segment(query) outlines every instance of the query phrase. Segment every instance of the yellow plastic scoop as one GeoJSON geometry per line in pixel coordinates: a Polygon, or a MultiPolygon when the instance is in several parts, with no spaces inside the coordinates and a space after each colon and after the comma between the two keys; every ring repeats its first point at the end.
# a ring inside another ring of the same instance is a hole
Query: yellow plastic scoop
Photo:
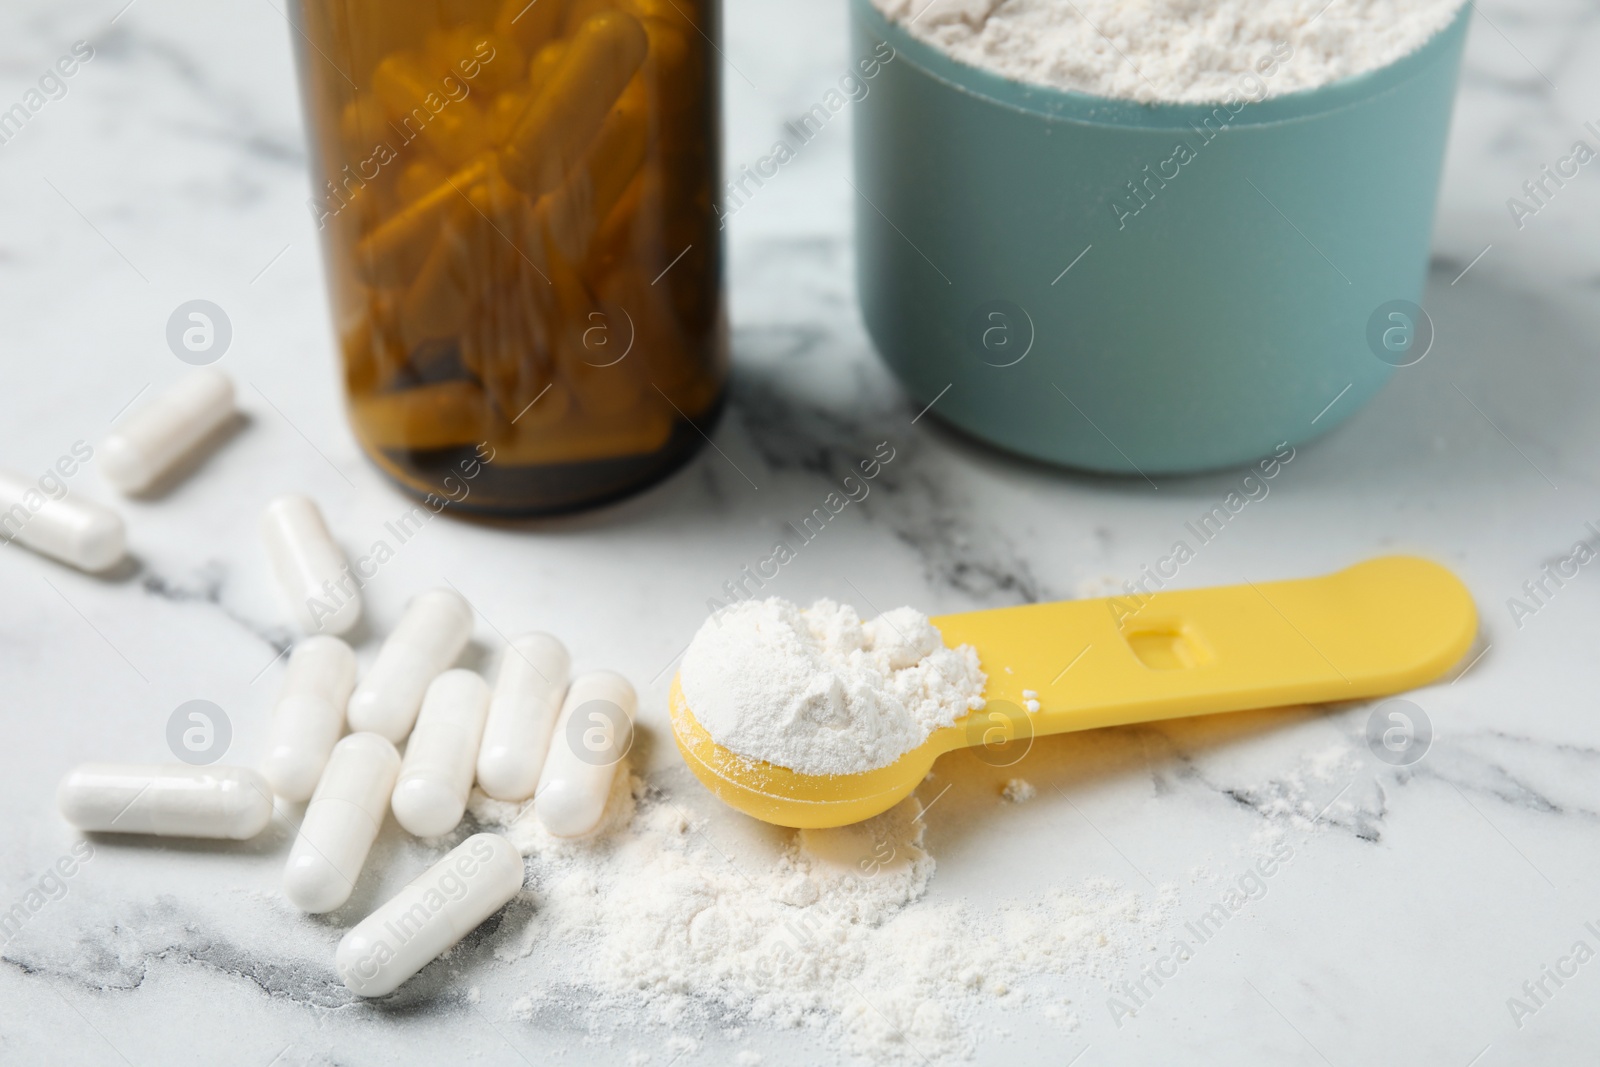
{"type": "Polygon", "coordinates": [[[911,793],[941,754],[961,747],[1027,745],[1034,736],[1222,712],[1367,698],[1417,687],[1440,676],[1460,660],[1476,636],[1476,612],[1469,592],[1449,570],[1420,558],[1382,557],[1321,578],[1024,606],[935,617],[947,645],[971,644],[988,676],[985,707],[934,733],[891,765],[863,773],[831,776],[807,775],[734,753],[715,743],[695,719],[675,677],[671,692],[671,713],[677,745],[694,774],[722,801],[758,819],[787,827],[814,828],[847,825],[880,814],[911,793]]]}

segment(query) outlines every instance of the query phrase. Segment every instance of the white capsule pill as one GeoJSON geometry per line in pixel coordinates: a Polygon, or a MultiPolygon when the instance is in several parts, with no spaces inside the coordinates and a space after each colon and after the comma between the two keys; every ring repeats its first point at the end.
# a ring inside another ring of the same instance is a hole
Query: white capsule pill
{"type": "Polygon", "coordinates": [[[301,803],[311,797],[344,726],[345,706],[356,682],[356,657],[348,644],[336,637],[317,634],[298,643],[290,655],[285,685],[272,714],[267,754],[260,768],[278,797],[301,803]]]}
{"type": "Polygon", "coordinates": [[[376,734],[358,733],[343,738],[334,748],[307,809],[283,876],[284,895],[297,907],[309,913],[324,913],[343,905],[350,896],[381,825],[400,765],[400,757],[392,744],[376,734]]]}
{"type": "Polygon", "coordinates": [[[436,837],[457,827],[465,810],[490,698],[489,687],[476,672],[457,668],[440,674],[427,688],[414,729],[410,735],[392,801],[392,810],[401,826],[416,836],[436,837]]]}
{"type": "Polygon", "coordinates": [[[477,782],[487,795],[502,801],[521,801],[534,794],[568,681],[570,660],[567,650],[554,636],[535,632],[513,640],[502,655],[477,763],[477,782]]]}
{"type": "Polygon", "coordinates": [[[261,527],[268,556],[281,592],[297,626],[309,633],[343,634],[352,628],[361,616],[360,590],[342,551],[332,537],[316,503],[303,494],[287,494],[271,500],[263,513],[261,527]]]}
{"type": "Polygon", "coordinates": [[[523,886],[524,867],[521,855],[505,837],[482,832],[467,839],[345,934],[335,953],[336,968],[347,989],[362,997],[379,997],[393,991],[514,898],[523,886]]]}
{"type": "Polygon", "coordinates": [[[473,613],[469,604],[453,590],[442,588],[425,591],[410,602],[394,631],[384,642],[373,665],[352,696],[347,710],[351,729],[375,732],[398,744],[410,733],[429,682],[453,664],[471,636],[473,613]]]}
{"type": "Polygon", "coordinates": [[[568,689],[539,781],[534,807],[536,817],[548,832],[559,837],[581,837],[595,830],[601,821],[617,767],[631,745],[633,720],[637,702],[633,687],[622,676],[606,670],[577,676],[568,689]]]}
{"type": "Polygon", "coordinates": [[[14,541],[53,558],[86,571],[102,571],[122,560],[125,550],[125,528],[121,516],[105,506],[75,495],[67,496],[62,482],[52,478],[47,485],[14,472],[0,470],[0,541],[14,541]]]}
{"type": "Polygon", "coordinates": [[[167,474],[216,432],[235,413],[235,395],[232,381],[218,369],[207,367],[189,372],[179,381],[119,422],[104,441],[99,452],[102,474],[117,488],[128,495],[143,492],[167,474]]]}
{"type": "Polygon", "coordinates": [[[265,829],[274,811],[270,785],[257,772],[243,767],[90,763],[77,766],[61,781],[56,795],[62,815],[80,830],[182,837],[250,839],[265,829]]]}

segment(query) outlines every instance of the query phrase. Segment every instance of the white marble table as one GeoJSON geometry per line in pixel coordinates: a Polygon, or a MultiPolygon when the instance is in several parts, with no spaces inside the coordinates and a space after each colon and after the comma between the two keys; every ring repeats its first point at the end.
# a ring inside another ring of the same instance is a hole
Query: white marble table
{"type": "MultiPolygon", "coordinates": [[[[1520,1021],[1506,1004],[1600,925],[1600,580],[1585,567],[1518,626],[1506,602],[1599,523],[1600,167],[1588,167],[1519,231],[1504,202],[1600,117],[1600,17],[1582,0],[1486,0],[1475,18],[1444,186],[1427,301],[1439,329],[1436,350],[1341,430],[1308,448],[1183,571],[1185,585],[1317,574],[1387,550],[1426,553],[1458,569],[1483,614],[1482,654],[1463,676],[1412,695],[1439,733],[1424,760],[1397,770],[1366,753],[1367,704],[1169,725],[1040,744],[1021,771],[1042,790],[1032,805],[1004,809],[975,762],[929,818],[935,898],[976,900],[1096,877],[1173,886],[1178,919],[1205,909],[1263,829],[1297,836],[1297,861],[1147,1008],[1114,1026],[1104,983],[1084,978],[1067,1035],[998,1005],[978,1044],[980,1063],[1541,1064],[1589,1062],[1599,1048],[1600,963],[1585,963],[1520,1021]]],[[[291,487],[313,492],[357,552],[408,504],[360,456],[339,411],[286,25],[275,0],[64,0],[9,5],[0,17],[0,106],[8,106],[80,38],[95,54],[0,152],[0,463],[37,473],[81,439],[94,441],[135,394],[180,372],[162,337],[171,309],[199,296],[225,307],[235,332],[224,366],[239,379],[249,424],[165,498],[125,505],[137,566],[101,581],[11,548],[0,549],[0,672],[6,728],[0,796],[0,910],[9,909],[77,839],[54,811],[53,784],[83,758],[166,759],[166,718],[181,701],[203,697],[231,710],[237,753],[258,751],[286,630],[255,536],[260,504],[291,487]]],[[[565,637],[581,666],[614,666],[641,683],[644,771],[672,789],[691,790],[665,734],[668,669],[726,579],[766,552],[780,524],[809,512],[844,466],[884,439],[899,453],[875,489],[784,570],[770,592],[945,611],[1082,595],[1135,575],[1237,481],[1230,474],[1150,485],[1073,476],[993,455],[922,419],[876,363],[853,303],[848,128],[828,127],[730,225],[735,387],[716,444],[659,489],[590,516],[517,528],[438,521],[403,549],[366,591],[370,615],[383,628],[413,591],[449,579],[480,608],[485,653],[507,632],[547,626],[565,637]]],[[[632,1051],[668,1063],[668,1029],[614,1019],[510,1020],[516,977],[488,955],[472,964],[472,997],[440,995],[394,1015],[353,1007],[327,966],[327,930],[309,921],[268,923],[287,840],[275,832],[242,846],[100,842],[94,857],[0,949],[0,1063],[297,1064],[620,1062],[632,1051]]],[[[846,54],[841,3],[734,0],[727,15],[729,163],[752,160],[838,77],[846,54]]],[[[694,1032],[704,1059],[810,1063],[835,1055],[809,1031],[694,1032]]],[[[426,851],[395,839],[380,849],[414,871],[426,851]]],[[[74,488],[109,497],[91,466],[74,488]]]]}

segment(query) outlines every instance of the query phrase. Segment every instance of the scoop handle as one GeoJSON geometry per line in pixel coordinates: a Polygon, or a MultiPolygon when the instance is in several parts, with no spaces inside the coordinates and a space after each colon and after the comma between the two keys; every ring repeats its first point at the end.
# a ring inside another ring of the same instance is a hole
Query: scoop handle
{"type": "Polygon", "coordinates": [[[994,740],[993,729],[1048,734],[1228,711],[1361,699],[1418,687],[1440,676],[1461,659],[1476,637],[1477,615],[1470,593],[1454,574],[1436,563],[1413,557],[1389,555],[1323,577],[1179,591],[1135,592],[1116,597],[1040,604],[936,617],[947,645],[973,644],[988,676],[987,708],[936,734],[943,750],[994,740]],[[1031,698],[1039,703],[1037,713],[1022,711],[1031,698]]]}

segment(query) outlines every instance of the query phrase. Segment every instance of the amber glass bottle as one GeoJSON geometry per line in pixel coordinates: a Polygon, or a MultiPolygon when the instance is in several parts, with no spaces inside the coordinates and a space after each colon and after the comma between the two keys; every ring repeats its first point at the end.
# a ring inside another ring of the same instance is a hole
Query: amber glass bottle
{"type": "Polygon", "coordinates": [[[718,206],[719,136],[716,0],[299,0],[293,21],[313,156],[312,213],[322,234],[350,414],[357,438],[380,467],[412,493],[450,499],[464,510],[507,515],[563,512],[613,499],[660,479],[696,451],[722,403],[727,361],[718,206]]]}

